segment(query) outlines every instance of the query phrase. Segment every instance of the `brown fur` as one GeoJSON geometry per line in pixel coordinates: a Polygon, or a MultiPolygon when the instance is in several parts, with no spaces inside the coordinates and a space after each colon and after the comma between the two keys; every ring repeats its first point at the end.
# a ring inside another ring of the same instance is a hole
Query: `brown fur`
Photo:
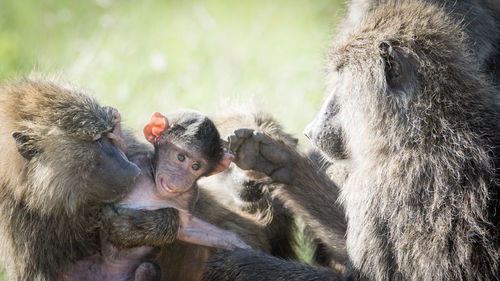
{"type": "MultiPolygon", "coordinates": [[[[104,203],[120,199],[127,191],[125,184],[111,174],[97,166],[103,158],[99,142],[111,143],[104,135],[112,130],[114,125],[112,116],[93,99],[82,91],[68,85],[42,78],[4,84],[0,89],[0,145],[2,152],[0,159],[0,259],[5,267],[8,280],[54,280],[69,263],[93,254],[99,251],[97,235],[98,215],[104,203]],[[18,142],[16,150],[16,141],[12,136],[13,131],[20,131],[14,135],[18,142]],[[94,141],[95,136],[102,136],[101,141],[94,141]],[[97,176],[102,171],[107,177],[97,176]]],[[[123,181],[131,181],[134,177],[125,177],[123,181]]]]}

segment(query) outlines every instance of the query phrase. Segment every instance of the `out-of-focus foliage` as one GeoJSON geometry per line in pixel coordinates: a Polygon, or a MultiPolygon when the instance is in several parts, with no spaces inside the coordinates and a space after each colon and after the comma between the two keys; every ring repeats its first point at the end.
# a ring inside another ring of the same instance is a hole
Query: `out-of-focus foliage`
{"type": "Polygon", "coordinates": [[[321,102],[324,88],[324,59],[335,26],[344,12],[343,1],[337,0],[246,0],[236,1],[214,0],[199,1],[105,0],[20,0],[0,0],[0,80],[24,77],[34,70],[43,73],[60,73],[63,78],[93,92],[103,105],[111,105],[119,109],[127,126],[138,132],[154,110],[166,113],[179,108],[193,108],[212,115],[230,101],[253,101],[272,113],[285,126],[286,130],[300,137],[305,126],[313,117],[321,102]]]}
{"type": "Polygon", "coordinates": [[[122,112],[126,123],[135,129],[139,129],[153,111],[168,112],[180,107],[188,107],[214,114],[222,100],[238,98],[245,101],[252,99],[275,114],[293,133],[300,134],[306,123],[311,119],[320,103],[324,86],[324,58],[335,24],[344,11],[339,1],[273,0],[224,1],[220,0],[195,1],[101,0],[92,1],[26,0],[18,1],[1,0],[0,19],[0,78],[4,79],[28,74],[34,69],[44,73],[61,73],[64,78],[94,92],[102,103],[115,106],[122,112]]]}

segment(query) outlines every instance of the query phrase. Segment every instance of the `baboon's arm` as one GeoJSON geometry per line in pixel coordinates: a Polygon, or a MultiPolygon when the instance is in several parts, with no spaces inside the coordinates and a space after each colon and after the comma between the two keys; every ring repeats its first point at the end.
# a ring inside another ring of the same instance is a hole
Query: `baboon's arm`
{"type": "Polygon", "coordinates": [[[219,248],[225,249],[242,248],[250,248],[238,235],[230,231],[224,230],[198,218],[193,216],[189,212],[180,211],[179,216],[181,225],[179,229],[177,238],[181,241],[197,245],[219,248]]]}
{"type": "Polygon", "coordinates": [[[160,246],[169,244],[177,239],[189,243],[199,245],[225,249],[238,248],[250,248],[237,234],[221,229],[211,224],[193,216],[189,213],[172,208],[166,208],[154,210],[140,210],[108,206],[103,210],[101,221],[102,225],[102,229],[106,235],[108,240],[116,247],[120,249],[142,246],[160,246]]]}
{"type": "Polygon", "coordinates": [[[101,228],[106,234],[109,241],[118,248],[129,248],[141,246],[159,246],[169,244],[176,240],[179,227],[179,217],[178,210],[174,208],[168,208],[153,210],[138,210],[126,208],[122,208],[113,206],[108,206],[102,211],[101,222],[101,228]]]}
{"type": "Polygon", "coordinates": [[[286,207],[292,210],[297,216],[301,217],[305,224],[309,225],[314,234],[334,251],[345,256],[345,237],[346,224],[343,210],[337,202],[338,194],[333,182],[322,173],[318,172],[317,167],[305,156],[301,154],[294,148],[287,145],[278,139],[273,138],[265,134],[248,129],[238,129],[229,137],[230,143],[230,150],[237,156],[233,161],[242,169],[250,169],[264,172],[275,181],[286,184],[286,188],[279,188],[276,193],[285,203],[286,207]]]}
{"type": "Polygon", "coordinates": [[[245,281],[256,280],[265,281],[269,280],[306,281],[338,281],[346,279],[332,271],[325,269],[319,269],[306,265],[292,262],[268,255],[256,250],[240,249],[232,251],[222,251],[218,252],[211,257],[207,264],[203,280],[210,281],[245,281]]]}

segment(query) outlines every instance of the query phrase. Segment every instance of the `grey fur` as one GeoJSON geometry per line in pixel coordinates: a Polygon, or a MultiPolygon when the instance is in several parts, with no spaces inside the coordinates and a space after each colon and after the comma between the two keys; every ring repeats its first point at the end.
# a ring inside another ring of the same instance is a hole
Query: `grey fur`
{"type": "MultiPolygon", "coordinates": [[[[447,14],[458,22],[463,23],[464,30],[467,35],[465,43],[469,51],[474,55],[478,62],[482,72],[487,73],[497,86],[500,81],[500,2],[495,0],[421,0],[419,1],[430,3],[444,8],[447,14]]],[[[380,5],[391,2],[404,2],[404,0],[351,0],[346,16],[340,27],[338,38],[346,36],[354,30],[362,22],[363,18],[369,14],[380,5]]]]}
{"type": "MultiPolygon", "coordinates": [[[[500,96],[485,73],[482,63],[471,50],[463,26],[449,10],[423,1],[397,1],[378,6],[348,35],[337,40],[329,55],[332,89],[331,95],[307,131],[309,137],[332,162],[339,157],[350,159],[350,171],[338,198],[334,188],[319,188],[318,176],[308,172],[305,163],[297,166],[281,160],[287,158],[294,163],[304,163],[300,155],[257,133],[235,132],[233,149],[239,154],[237,164],[249,168],[268,171],[272,179],[290,181],[298,188],[281,189],[279,195],[296,214],[305,217],[313,232],[329,247],[334,248],[323,235],[338,231],[333,224],[335,209],[328,205],[340,199],[347,215],[347,249],[352,265],[345,276],[330,274],[328,278],[332,280],[499,280],[500,238],[499,172],[500,162],[500,96]],[[299,180],[306,175],[311,179],[309,183],[299,180]],[[308,188],[308,193],[299,193],[308,188]]],[[[207,280],[223,280],[228,276],[234,276],[234,280],[275,280],[287,274],[287,268],[297,268],[297,264],[275,264],[274,269],[258,265],[270,262],[270,257],[256,253],[247,253],[247,261],[242,251],[215,256],[208,265],[207,280]]],[[[301,280],[300,272],[289,280],[301,280]]],[[[304,267],[304,274],[310,276],[310,270],[304,267]]],[[[458,5],[466,2],[456,1],[458,5]]]]}

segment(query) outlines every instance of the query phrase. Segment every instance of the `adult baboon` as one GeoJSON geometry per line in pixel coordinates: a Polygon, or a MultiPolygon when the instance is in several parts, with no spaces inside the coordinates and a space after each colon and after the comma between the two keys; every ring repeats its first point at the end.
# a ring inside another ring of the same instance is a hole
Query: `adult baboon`
{"type": "MultiPolygon", "coordinates": [[[[333,90],[314,121],[306,128],[306,134],[321,151],[332,160],[349,157],[352,162],[350,174],[341,188],[340,198],[347,215],[347,249],[352,266],[345,278],[332,273],[314,272],[309,268],[266,256],[258,252],[241,250],[217,254],[210,261],[206,277],[210,280],[337,280],[347,278],[351,280],[367,279],[374,280],[499,280],[500,238],[499,172],[500,162],[500,96],[483,74],[475,56],[468,51],[462,26],[442,8],[424,2],[406,1],[379,6],[360,23],[359,27],[330,51],[329,60],[333,90]]],[[[280,188],[278,194],[296,215],[304,217],[318,237],[329,247],[328,234],[336,232],[331,215],[338,195],[322,182],[300,154],[261,133],[241,128],[231,138],[231,147],[237,155],[235,161],[241,168],[262,170],[274,180],[289,183],[287,190],[280,188]]]]}
{"type": "Polygon", "coordinates": [[[114,116],[82,91],[54,81],[28,79],[20,82],[2,85],[0,89],[0,145],[2,152],[0,159],[0,259],[6,270],[8,280],[56,280],[63,270],[74,261],[96,253],[99,249],[97,233],[99,212],[105,203],[120,200],[127,192],[127,187],[139,173],[138,167],[129,161],[113,142],[114,116]]]}

